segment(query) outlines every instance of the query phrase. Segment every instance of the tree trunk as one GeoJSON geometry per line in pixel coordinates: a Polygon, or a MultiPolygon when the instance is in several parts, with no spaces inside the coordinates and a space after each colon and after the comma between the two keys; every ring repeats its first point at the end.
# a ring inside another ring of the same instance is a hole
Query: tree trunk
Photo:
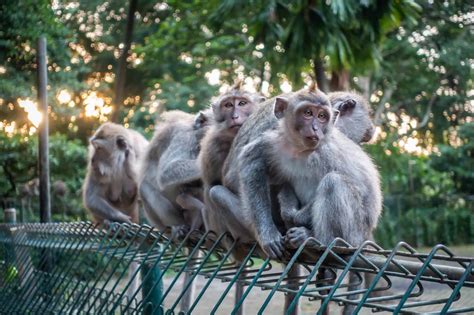
{"type": "Polygon", "coordinates": [[[111,122],[117,122],[119,117],[120,110],[123,103],[126,78],[127,60],[131,46],[134,25],[135,17],[135,13],[137,8],[137,4],[138,0],[130,0],[125,34],[124,41],[124,46],[120,57],[116,74],[116,78],[114,92],[114,104],[113,111],[111,117],[111,122]]]}
{"type": "Polygon", "coordinates": [[[329,90],[328,81],[324,69],[324,63],[320,56],[314,60],[314,69],[313,69],[317,84],[319,89],[324,92],[329,92],[329,90]]]}
{"type": "Polygon", "coordinates": [[[330,90],[333,91],[345,91],[349,90],[350,86],[349,82],[350,76],[349,71],[344,69],[337,71],[332,71],[332,74],[330,84],[330,90]]]}

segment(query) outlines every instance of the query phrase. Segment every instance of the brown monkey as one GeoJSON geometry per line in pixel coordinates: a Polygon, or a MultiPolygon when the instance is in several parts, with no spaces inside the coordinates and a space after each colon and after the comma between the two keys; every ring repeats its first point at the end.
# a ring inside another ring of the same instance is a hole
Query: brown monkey
{"type": "Polygon", "coordinates": [[[127,129],[120,125],[113,123],[105,123],[99,127],[90,140],[88,168],[84,184],[83,193],[84,205],[91,213],[96,221],[101,223],[118,222],[133,222],[138,223],[137,176],[139,161],[142,157],[148,143],[146,139],[136,131],[127,129]]]}
{"type": "Polygon", "coordinates": [[[258,103],[263,101],[264,97],[255,93],[250,93],[244,90],[241,85],[243,81],[238,81],[230,90],[220,95],[210,104],[214,115],[214,120],[208,132],[201,142],[201,151],[198,158],[202,174],[202,179],[204,188],[205,214],[204,218],[207,230],[212,230],[219,235],[226,230],[221,223],[227,218],[220,216],[220,209],[211,203],[209,196],[209,190],[212,186],[221,184],[222,172],[222,168],[233,141],[239,130],[256,107],[258,103]]]}
{"type": "Polygon", "coordinates": [[[144,205],[146,218],[160,229],[164,229],[168,226],[173,227],[173,231],[182,236],[188,231],[200,228],[202,224],[202,185],[200,180],[201,174],[198,164],[196,160],[200,149],[199,144],[207,130],[212,117],[209,112],[201,112],[195,115],[179,111],[171,111],[163,113],[145,156],[141,172],[139,190],[144,205]]]}

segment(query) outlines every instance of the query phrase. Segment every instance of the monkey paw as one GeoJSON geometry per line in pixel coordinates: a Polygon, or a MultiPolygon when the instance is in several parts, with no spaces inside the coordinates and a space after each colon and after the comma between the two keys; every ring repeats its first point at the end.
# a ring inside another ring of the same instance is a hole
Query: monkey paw
{"type": "Polygon", "coordinates": [[[306,239],[310,237],[310,232],[307,228],[303,227],[294,227],[289,229],[284,237],[284,243],[287,248],[294,249],[298,248],[306,239]]]}
{"type": "Polygon", "coordinates": [[[283,245],[283,240],[280,234],[278,233],[276,237],[270,238],[271,237],[265,238],[266,239],[260,241],[260,244],[265,253],[272,259],[277,259],[282,260],[286,257],[285,252],[283,245]]]}
{"type": "Polygon", "coordinates": [[[189,232],[190,230],[190,226],[185,224],[181,225],[172,227],[172,237],[178,240],[183,240],[189,232]]]}

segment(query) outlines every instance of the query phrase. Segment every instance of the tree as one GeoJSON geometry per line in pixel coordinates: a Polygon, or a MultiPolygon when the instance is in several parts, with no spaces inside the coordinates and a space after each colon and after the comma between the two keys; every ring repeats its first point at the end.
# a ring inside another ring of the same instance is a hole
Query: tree
{"type": "Polygon", "coordinates": [[[224,21],[242,11],[249,13],[245,17],[251,16],[248,24],[253,26],[249,30],[249,35],[255,38],[254,45],[263,44],[266,48],[266,58],[273,60],[272,65],[279,71],[287,74],[293,83],[301,83],[301,72],[312,70],[314,76],[322,89],[327,91],[327,79],[325,75],[325,70],[331,72],[330,90],[349,89],[349,71],[364,72],[375,67],[380,61],[380,54],[381,44],[387,33],[400,25],[404,21],[414,21],[419,7],[414,1],[364,1],[360,2],[350,1],[335,1],[325,2],[302,0],[289,2],[285,1],[252,1],[243,6],[239,1],[227,0],[222,2],[214,15],[214,21],[224,21]]]}

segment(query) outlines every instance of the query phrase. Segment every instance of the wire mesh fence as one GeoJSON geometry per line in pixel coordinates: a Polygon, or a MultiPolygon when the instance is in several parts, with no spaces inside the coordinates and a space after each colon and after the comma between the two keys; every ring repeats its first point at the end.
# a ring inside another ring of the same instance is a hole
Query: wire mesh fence
{"type": "Polygon", "coordinates": [[[322,314],[335,306],[342,305],[351,312],[432,313],[474,313],[474,258],[457,256],[443,245],[434,246],[428,254],[420,253],[405,243],[400,243],[393,249],[387,250],[370,241],[355,249],[340,238],[325,246],[310,238],[283,263],[267,259],[256,244],[238,244],[225,234],[218,235],[193,231],[180,241],[172,240],[168,235],[146,225],[113,224],[106,229],[101,229],[88,222],[75,223],[21,224],[0,224],[0,312],[4,314],[174,314],[181,310],[186,313],[205,314],[222,314],[237,313],[240,307],[245,303],[250,314],[272,313],[276,305],[281,306],[281,296],[289,295],[291,303],[285,313],[290,314],[302,300],[305,304],[304,312],[322,314]],[[243,295],[235,297],[232,289],[238,284],[244,285],[243,295]],[[187,309],[180,309],[182,301],[187,301],[187,309]],[[290,272],[299,265],[299,275],[290,272]],[[248,303],[256,293],[260,298],[248,303]],[[194,282],[199,283],[192,295],[194,282]]]}

